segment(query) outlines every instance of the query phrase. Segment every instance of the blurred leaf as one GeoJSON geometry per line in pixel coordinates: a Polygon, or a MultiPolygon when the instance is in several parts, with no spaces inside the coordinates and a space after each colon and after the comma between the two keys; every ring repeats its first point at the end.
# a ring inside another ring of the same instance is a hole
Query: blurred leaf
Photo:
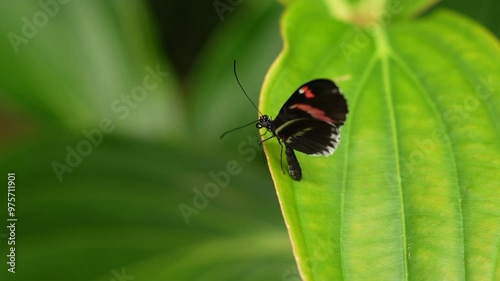
{"type": "Polygon", "coordinates": [[[235,6],[233,13],[228,13],[216,30],[205,50],[197,60],[193,74],[189,81],[190,87],[189,91],[191,100],[189,112],[191,121],[190,126],[193,135],[205,137],[205,141],[213,141],[222,145],[233,144],[242,140],[244,135],[251,131],[253,135],[257,136],[257,131],[251,127],[219,142],[219,136],[225,131],[257,119],[257,112],[241,91],[233,74],[233,59],[238,61],[238,74],[246,92],[257,105],[259,92],[266,72],[273,60],[278,54],[282,44],[279,34],[279,16],[282,10],[280,5],[272,1],[245,1],[239,6],[235,6]]]}
{"type": "Polygon", "coordinates": [[[86,127],[98,127],[102,118],[111,118],[117,124],[116,131],[130,136],[142,138],[180,138],[185,128],[181,98],[175,84],[175,76],[158,53],[152,29],[144,5],[139,1],[103,1],[70,1],[63,5],[56,1],[21,1],[17,2],[2,2],[0,12],[0,31],[7,36],[0,44],[0,76],[9,78],[0,82],[3,94],[2,101],[20,106],[40,123],[48,125],[61,125],[77,132],[86,127]],[[151,80],[151,70],[163,72],[151,80]],[[128,96],[128,101],[122,98],[128,96]]]}
{"type": "Polygon", "coordinates": [[[440,0],[416,0],[411,1],[391,0],[324,0],[325,4],[329,7],[331,14],[338,19],[347,22],[370,25],[377,24],[385,24],[391,21],[393,17],[396,18],[406,18],[415,16],[427,9],[440,0]]]}
{"type": "Polygon", "coordinates": [[[500,10],[500,1],[494,0],[478,0],[474,1],[464,0],[455,0],[453,1],[442,1],[436,6],[439,8],[449,8],[464,14],[476,20],[481,22],[484,26],[488,28],[498,37],[500,36],[500,22],[498,19],[498,13],[500,10]]]}
{"type": "Polygon", "coordinates": [[[342,142],[332,157],[311,157],[298,153],[297,157],[303,169],[303,179],[298,183],[282,173],[280,165],[280,148],[276,141],[267,141],[265,147],[297,261],[304,280],[496,280],[500,278],[498,251],[500,236],[500,128],[498,123],[500,110],[500,50],[498,41],[478,25],[455,13],[441,10],[414,22],[404,21],[365,29],[335,20],[318,1],[293,1],[285,12],[282,24],[286,48],[272,67],[263,86],[260,108],[263,113],[275,114],[298,86],[315,78],[324,77],[337,80],[347,98],[350,110],[346,124],[342,129],[342,142]],[[350,80],[335,79],[348,76],[350,80]]]}
{"type": "MultiPolygon", "coordinates": [[[[17,264],[16,280],[111,280],[124,269],[127,275],[135,276],[137,280],[255,280],[279,279],[283,273],[295,268],[289,244],[274,196],[274,191],[257,188],[265,185],[265,180],[244,172],[231,176],[226,187],[221,187],[218,195],[210,198],[206,207],[197,209],[200,213],[191,216],[188,225],[180,213],[179,204],[183,203],[193,207],[194,189],[204,192],[207,184],[215,182],[204,168],[209,164],[215,173],[225,171],[225,161],[201,157],[197,150],[110,139],[98,146],[87,156],[83,156],[80,164],[72,167],[73,171],[64,174],[63,181],[59,182],[52,167],[54,161],[65,163],[66,154],[64,146],[77,147],[82,140],[67,139],[58,141],[46,141],[30,145],[25,144],[0,159],[0,172],[4,175],[9,171],[16,171],[16,206],[18,221],[16,230],[17,264]]],[[[0,273],[1,280],[11,276],[5,268],[0,273]]],[[[0,239],[1,252],[6,253],[6,242],[0,239]]],[[[6,208],[0,208],[1,218],[6,218],[6,208]]],[[[4,253],[0,258],[0,262],[5,265],[7,257],[4,253]]],[[[245,163],[239,162],[243,171],[248,171],[245,163]]],[[[5,202],[5,193],[1,192],[0,201],[5,202]]]]}

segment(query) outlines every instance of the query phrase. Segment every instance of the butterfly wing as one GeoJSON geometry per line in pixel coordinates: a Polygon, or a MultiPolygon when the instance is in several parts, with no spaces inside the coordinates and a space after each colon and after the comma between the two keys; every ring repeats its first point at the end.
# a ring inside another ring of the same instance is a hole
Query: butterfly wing
{"type": "Polygon", "coordinates": [[[285,141],[285,144],[291,148],[309,155],[331,155],[335,150],[340,140],[339,133],[339,129],[345,122],[348,111],[347,103],[340,90],[335,83],[330,80],[324,79],[319,79],[308,82],[297,89],[283,106],[273,123],[277,137],[285,141]]]}
{"type": "Polygon", "coordinates": [[[313,118],[298,118],[287,122],[276,130],[276,134],[284,141],[286,146],[306,154],[318,156],[321,155],[327,156],[332,154],[335,150],[340,140],[339,131],[338,127],[336,125],[318,120],[313,118]]]}
{"type": "Polygon", "coordinates": [[[278,128],[287,122],[299,118],[311,118],[336,125],[338,129],[344,124],[348,110],[347,103],[339,88],[333,81],[326,79],[315,79],[301,86],[297,89],[283,106],[276,117],[273,121],[275,128],[278,128]]]}

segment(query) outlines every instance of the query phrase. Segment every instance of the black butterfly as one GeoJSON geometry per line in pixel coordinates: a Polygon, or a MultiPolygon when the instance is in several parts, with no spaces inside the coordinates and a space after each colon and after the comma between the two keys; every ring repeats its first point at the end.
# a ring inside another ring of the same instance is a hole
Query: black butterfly
{"type": "MultiPolygon", "coordinates": [[[[338,146],[340,139],[340,134],[339,129],[345,122],[348,111],[347,103],[339,88],[333,81],[326,79],[316,79],[304,84],[297,89],[282,107],[274,120],[267,115],[261,114],[255,126],[260,129],[265,128],[273,135],[261,141],[261,143],[270,139],[276,137],[281,147],[285,146],[285,151],[287,158],[289,173],[294,180],[300,181],[302,177],[302,172],[298,161],[295,155],[294,150],[310,155],[318,156],[320,155],[327,156],[332,154],[338,146]]],[[[236,62],[234,62],[235,74],[237,81],[241,85],[236,74],[236,62]]],[[[253,124],[255,121],[247,125],[253,124]]],[[[223,137],[227,132],[220,137],[223,137]]]]}

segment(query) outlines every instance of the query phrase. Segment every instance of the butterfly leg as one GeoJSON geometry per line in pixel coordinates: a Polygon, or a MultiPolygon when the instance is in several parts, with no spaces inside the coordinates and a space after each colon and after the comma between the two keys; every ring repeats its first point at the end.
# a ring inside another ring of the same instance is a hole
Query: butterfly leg
{"type": "Polygon", "coordinates": [[[261,152],[262,158],[265,163],[266,160],[265,155],[262,142],[264,142],[262,141],[260,142],[259,143],[259,148],[261,152]]]}
{"type": "Polygon", "coordinates": [[[283,144],[280,143],[282,142],[279,142],[281,147],[280,154],[280,163],[283,174],[285,174],[285,172],[283,166],[283,144]]]}
{"type": "Polygon", "coordinates": [[[268,140],[274,137],[275,136],[272,136],[267,138],[263,140],[262,139],[259,143],[259,146],[262,152],[264,151],[262,146],[264,146],[261,144],[268,140]]]}
{"type": "Polygon", "coordinates": [[[264,161],[266,160],[265,157],[263,148],[263,144],[262,143],[274,137],[275,136],[271,136],[263,140],[259,141],[259,146],[262,153],[262,156],[264,161]]]}
{"type": "Polygon", "coordinates": [[[275,135],[271,136],[265,139],[260,141],[259,144],[260,145],[264,142],[274,137],[274,136],[275,135]]]}
{"type": "MultiPolygon", "coordinates": [[[[279,143],[281,148],[280,155],[280,163],[283,174],[285,174],[285,172],[283,166],[283,145],[280,140],[281,139],[277,138],[278,142],[279,143]]],[[[262,143],[276,136],[274,135],[271,136],[259,142],[259,146],[262,146],[262,143]]]]}

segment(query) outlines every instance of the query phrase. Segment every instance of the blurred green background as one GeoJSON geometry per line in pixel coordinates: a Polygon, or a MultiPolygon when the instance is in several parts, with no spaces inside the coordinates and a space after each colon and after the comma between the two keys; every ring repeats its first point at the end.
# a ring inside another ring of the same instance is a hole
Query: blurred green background
{"type": "MultiPolygon", "coordinates": [[[[0,174],[3,179],[0,194],[0,280],[299,280],[286,230],[266,164],[257,145],[258,133],[253,127],[233,133],[223,140],[219,139],[221,132],[257,119],[257,114],[242,94],[233,77],[232,62],[237,58],[239,76],[250,96],[256,102],[267,70],[282,48],[278,20],[283,9],[278,2],[261,0],[247,1],[117,1],[24,0],[3,2],[0,6],[0,75],[0,174]],[[7,172],[16,173],[16,274],[8,273],[7,172]],[[197,195],[205,189],[212,191],[209,197],[197,195]]],[[[500,22],[495,17],[500,9],[498,1],[444,1],[433,8],[450,8],[466,14],[500,36],[500,22]]]]}

